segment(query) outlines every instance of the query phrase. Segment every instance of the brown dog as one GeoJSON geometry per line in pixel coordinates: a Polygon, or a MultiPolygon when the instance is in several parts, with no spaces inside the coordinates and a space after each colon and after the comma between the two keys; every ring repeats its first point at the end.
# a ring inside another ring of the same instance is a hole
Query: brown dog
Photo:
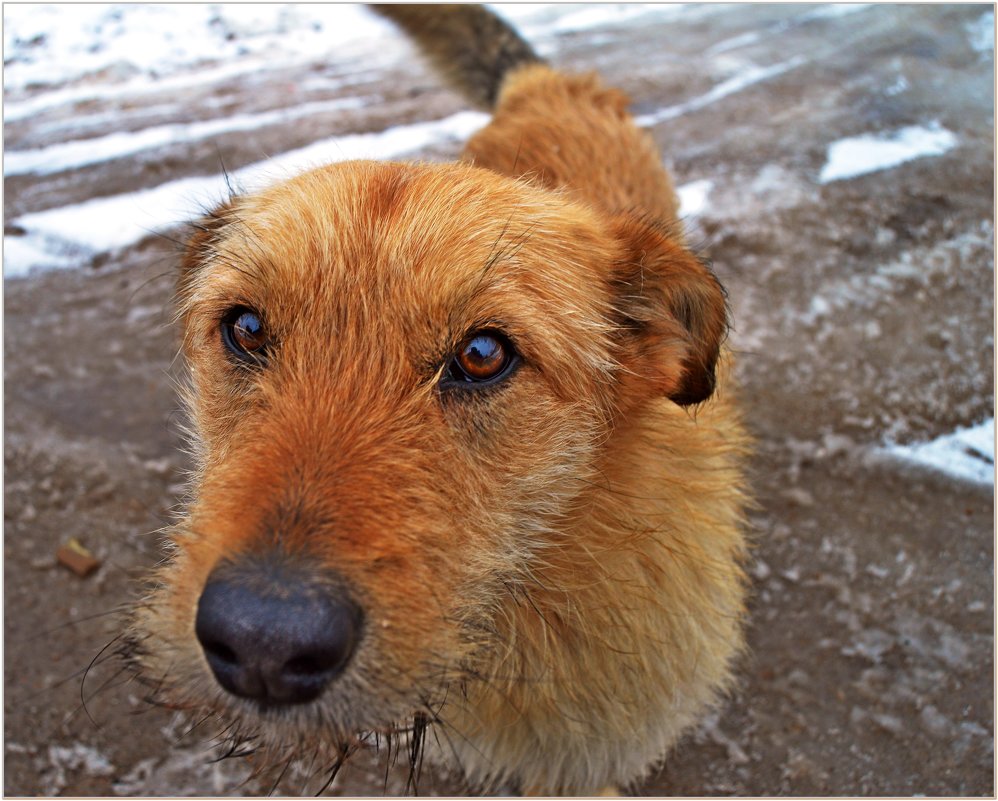
{"type": "Polygon", "coordinates": [[[229,734],[277,754],[336,759],[373,734],[435,731],[425,742],[481,790],[510,784],[526,792],[583,794],[641,779],[729,681],[731,659],[741,648],[744,584],[741,568],[744,434],[725,382],[726,297],[711,271],[684,244],[673,187],[650,137],[633,126],[624,96],[590,76],[565,75],[543,64],[506,24],[478,7],[379,7],[409,31],[436,61],[459,66],[454,75],[471,97],[496,104],[494,120],[469,143],[461,165],[349,162],[318,169],[254,195],[234,197],[200,224],[182,264],[179,289],[197,470],[190,507],[172,534],[172,554],[128,629],[129,653],[138,670],[173,704],[220,718],[229,734]]]}

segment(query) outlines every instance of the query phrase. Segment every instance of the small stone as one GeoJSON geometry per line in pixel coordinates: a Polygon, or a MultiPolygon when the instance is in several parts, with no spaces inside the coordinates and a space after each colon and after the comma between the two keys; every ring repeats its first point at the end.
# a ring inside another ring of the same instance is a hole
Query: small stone
{"type": "Polygon", "coordinates": [[[797,566],[792,568],[788,569],[781,572],[781,576],[786,580],[792,583],[796,583],[800,581],[801,575],[800,569],[797,566]]]}
{"type": "Polygon", "coordinates": [[[949,720],[943,715],[939,711],[934,705],[928,704],[921,710],[920,717],[922,724],[927,731],[934,736],[939,737],[947,737],[950,733],[952,726],[949,720]]]}
{"type": "Polygon", "coordinates": [[[764,580],[771,575],[771,570],[767,563],[760,559],[758,559],[751,569],[752,575],[759,580],[764,580]]]}
{"type": "Polygon", "coordinates": [[[811,493],[801,488],[793,488],[783,492],[783,497],[797,505],[805,507],[810,507],[814,505],[814,499],[811,493]]]}
{"type": "Polygon", "coordinates": [[[172,463],[170,459],[166,457],[154,460],[147,460],[143,462],[144,468],[150,472],[159,475],[167,475],[172,470],[172,463]]]}
{"type": "Polygon", "coordinates": [[[868,574],[873,576],[878,579],[885,579],[889,574],[889,570],[878,565],[870,564],[865,569],[868,574]]]}
{"type": "Polygon", "coordinates": [[[78,576],[84,578],[93,573],[102,563],[97,559],[77,540],[73,538],[58,548],[56,555],[58,562],[68,568],[78,576]]]}
{"type": "Polygon", "coordinates": [[[900,734],[904,729],[904,725],[902,721],[895,716],[886,714],[874,714],[870,716],[876,724],[885,730],[893,734],[900,734]]]}

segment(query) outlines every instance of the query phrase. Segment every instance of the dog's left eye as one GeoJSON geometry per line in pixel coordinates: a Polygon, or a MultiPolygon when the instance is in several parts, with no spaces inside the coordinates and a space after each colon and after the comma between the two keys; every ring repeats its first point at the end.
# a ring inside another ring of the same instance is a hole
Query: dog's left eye
{"type": "Polygon", "coordinates": [[[456,354],[449,364],[445,378],[452,384],[475,385],[491,384],[503,378],[510,373],[518,358],[512,343],[503,335],[494,331],[478,331],[468,336],[460,345],[456,354]]]}
{"type": "Polygon", "coordinates": [[[243,306],[236,306],[226,313],[221,322],[221,333],[223,342],[229,351],[240,360],[253,364],[264,364],[269,338],[265,327],[259,314],[251,309],[243,306]]]}

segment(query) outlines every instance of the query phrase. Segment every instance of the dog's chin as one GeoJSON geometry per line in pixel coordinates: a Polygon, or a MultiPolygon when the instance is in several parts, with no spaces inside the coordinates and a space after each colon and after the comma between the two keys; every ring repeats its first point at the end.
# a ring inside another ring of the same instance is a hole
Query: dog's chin
{"type": "Polygon", "coordinates": [[[159,699],[160,704],[177,711],[186,742],[194,738],[208,746],[207,760],[218,761],[247,758],[254,777],[275,787],[286,777],[294,794],[321,794],[354,755],[361,752],[416,755],[413,760],[421,760],[427,719],[418,712],[392,718],[362,717],[350,718],[337,711],[338,706],[321,698],[309,703],[291,705],[259,702],[234,696],[216,686],[217,692],[209,693],[210,698],[159,699]]]}
{"type": "Polygon", "coordinates": [[[179,711],[200,727],[209,721],[219,747],[226,751],[252,749],[256,759],[300,757],[310,759],[335,760],[367,745],[377,745],[380,740],[395,737],[403,737],[424,724],[427,715],[413,705],[401,704],[388,708],[376,699],[360,696],[347,698],[334,684],[319,698],[306,703],[289,704],[238,697],[221,688],[211,677],[186,686],[199,686],[203,691],[196,696],[172,697],[167,689],[153,702],[179,711]]]}

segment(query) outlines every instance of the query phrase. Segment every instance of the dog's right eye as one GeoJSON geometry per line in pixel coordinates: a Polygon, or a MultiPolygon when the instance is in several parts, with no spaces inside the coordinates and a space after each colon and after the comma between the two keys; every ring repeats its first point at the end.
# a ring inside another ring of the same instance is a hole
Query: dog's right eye
{"type": "Polygon", "coordinates": [[[245,362],[256,365],[261,365],[265,363],[269,338],[265,327],[259,314],[246,306],[237,306],[228,311],[221,321],[221,335],[223,343],[234,356],[245,362]]]}

